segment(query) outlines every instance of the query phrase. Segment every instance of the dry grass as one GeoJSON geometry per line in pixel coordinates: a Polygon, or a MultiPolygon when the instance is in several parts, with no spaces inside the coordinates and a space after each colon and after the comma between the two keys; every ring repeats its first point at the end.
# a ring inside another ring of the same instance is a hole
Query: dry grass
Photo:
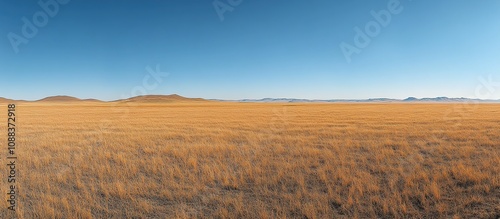
{"type": "MultiPolygon", "coordinates": [[[[243,103],[189,103],[165,104],[133,104],[91,103],[73,104],[23,103],[18,106],[19,176],[20,203],[17,213],[18,218],[334,218],[454,218],[497,218],[500,213],[500,105],[482,104],[471,110],[461,112],[445,113],[456,106],[451,104],[265,104],[243,103]]],[[[7,211],[1,210],[0,218],[8,218],[7,211]]],[[[6,191],[6,182],[2,178],[1,191],[6,191]]],[[[7,202],[1,201],[0,207],[7,208],[7,202]]],[[[2,122],[0,130],[7,130],[2,122]]]]}

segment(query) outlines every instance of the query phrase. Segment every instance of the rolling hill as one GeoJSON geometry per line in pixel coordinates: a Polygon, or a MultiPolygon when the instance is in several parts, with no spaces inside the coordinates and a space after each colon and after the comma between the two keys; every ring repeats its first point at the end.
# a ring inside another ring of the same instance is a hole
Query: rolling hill
{"type": "Polygon", "coordinates": [[[36,102],[102,102],[102,101],[95,99],[80,99],[75,97],[67,96],[50,96],[52,97],[48,97],[35,101],[36,102]]]}
{"type": "Polygon", "coordinates": [[[240,102],[284,102],[282,103],[291,102],[299,103],[302,102],[306,103],[309,102],[328,102],[333,103],[337,102],[358,103],[381,103],[400,102],[404,103],[413,102],[442,103],[465,102],[490,103],[499,103],[500,101],[492,99],[488,100],[481,99],[459,98],[438,97],[432,98],[421,98],[409,97],[405,99],[378,98],[362,99],[307,99],[285,98],[274,98],[252,99],[230,100],[216,99],[190,98],[174,94],[169,95],[149,95],[139,96],[111,101],[103,101],[95,99],[80,99],[75,97],[62,95],[60,96],[53,96],[34,101],[18,100],[14,100],[0,97],[0,103],[13,102],[54,102],[59,103],[90,102],[112,102],[125,103],[129,102],[138,103],[157,103],[180,102],[203,101],[217,101],[240,102]]]}
{"type": "Polygon", "coordinates": [[[171,94],[173,95],[152,95],[138,96],[126,99],[118,100],[116,101],[119,102],[135,102],[148,103],[169,102],[175,102],[196,101],[207,101],[201,98],[189,98],[181,96],[176,94],[171,94]]]}
{"type": "Polygon", "coordinates": [[[11,100],[4,98],[0,97],[0,102],[7,102],[11,101],[11,100]]]}

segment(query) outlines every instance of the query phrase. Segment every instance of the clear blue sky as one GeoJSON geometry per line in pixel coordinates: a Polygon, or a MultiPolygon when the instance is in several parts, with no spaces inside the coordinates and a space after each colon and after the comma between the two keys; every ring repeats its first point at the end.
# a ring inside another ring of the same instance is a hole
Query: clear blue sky
{"type": "MultiPolygon", "coordinates": [[[[492,75],[494,80],[500,81],[500,0],[473,0],[400,0],[400,13],[392,15],[389,24],[380,28],[379,34],[371,38],[371,42],[357,54],[352,54],[349,64],[340,47],[342,42],[354,45],[355,27],[365,28],[366,24],[375,20],[370,11],[388,10],[388,0],[243,0],[240,5],[231,6],[227,0],[218,0],[234,10],[224,12],[222,22],[211,0],[146,0],[142,1],[124,0],[72,0],[61,6],[53,17],[49,16],[47,25],[39,28],[35,36],[28,39],[28,44],[19,44],[17,54],[8,36],[11,32],[22,37],[23,16],[33,23],[33,16],[44,9],[34,0],[0,0],[0,97],[31,100],[53,95],[69,95],[81,98],[94,98],[109,100],[130,96],[134,87],[141,86],[147,73],[146,68],[160,66],[161,71],[170,73],[155,89],[147,89],[148,94],[178,94],[191,97],[230,99],[280,97],[322,99],[387,97],[392,98],[449,96],[454,97],[475,97],[475,90],[480,84],[478,77],[492,75]]],[[[492,93],[491,98],[500,99],[500,87],[492,93]]]]}

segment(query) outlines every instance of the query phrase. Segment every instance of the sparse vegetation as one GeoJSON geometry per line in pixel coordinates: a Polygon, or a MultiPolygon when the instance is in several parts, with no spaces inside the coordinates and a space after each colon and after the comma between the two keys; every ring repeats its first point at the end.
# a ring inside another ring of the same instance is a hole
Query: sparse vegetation
{"type": "MultiPolygon", "coordinates": [[[[442,117],[454,104],[273,104],[202,102],[190,102],[159,104],[136,103],[132,104],[87,102],[70,103],[20,103],[18,107],[19,199],[17,218],[333,218],[497,218],[500,214],[500,106],[493,104],[482,104],[470,111],[452,116],[442,117]]],[[[0,218],[6,218],[6,211],[0,211],[0,218]]],[[[2,200],[0,207],[7,208],[7,203],[2,200]]],[[[2,180],[2,190],[6,183],[2,180]]]]}

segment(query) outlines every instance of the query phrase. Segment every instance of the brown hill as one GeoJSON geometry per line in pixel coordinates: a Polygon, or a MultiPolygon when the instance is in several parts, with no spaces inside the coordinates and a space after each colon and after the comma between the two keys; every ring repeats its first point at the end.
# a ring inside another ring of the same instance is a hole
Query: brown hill
{"type": "MultiPolygon", "coordinates": [[[[150,95],[138,96],[126,99],[111,101],[112,102],[130,102],[151,103],[175,102],[199,101],[207,101],[201,98],[189,98],[181,96],[176,94],[170,95],[150,95]]],[[[79,102],[104,102],[96,99],[80,99],[75,97],[67,96],[60,96],[53,96],[34,101],[27,101],[30,102],[49,102],[66,103],[66,102],[70,103],[79,102]]],[[[27,102],[25,101],[17,100],[13,100],[0,97],[0,103],[15,102],[27,102]]]]}
{"type": "Polygon", "coordinates": [[[36,102],[101,102],[100,100],[92,99],[80,99],[75,97],[67,96],[50,96],[52,97],[48,97],[35,101],[36,102]]]}
{"type": "Polygon", "coordinates": [[[117,101],[122,102],[143,102],[148,103],[167,102],[174,102],[195,101],[205,101],[204,99],[200,98],[189,98],[181,96],[176,94],[171,94],[173,95],[150,95],[138,96],[126,99],[120,100],[117,101]]]}
{"type": "Polygon", "coordinates": [[[0,103],[9,102],[12,100],[0,97],[0,103]]]}
{"type": "Polygon", "coordinates": [[[81,101],[81,99],[69,96],[50,96],[52,97],[48,97],[35,101],[36,102],[70,102],[81,101]]]}
{"type": "Polygon", "coordinates": [[[0,98],[0,103],[15,103],[20,102],[24,102],[26,101],[17,100],[9,99],[1,97],[0,98]]]}

